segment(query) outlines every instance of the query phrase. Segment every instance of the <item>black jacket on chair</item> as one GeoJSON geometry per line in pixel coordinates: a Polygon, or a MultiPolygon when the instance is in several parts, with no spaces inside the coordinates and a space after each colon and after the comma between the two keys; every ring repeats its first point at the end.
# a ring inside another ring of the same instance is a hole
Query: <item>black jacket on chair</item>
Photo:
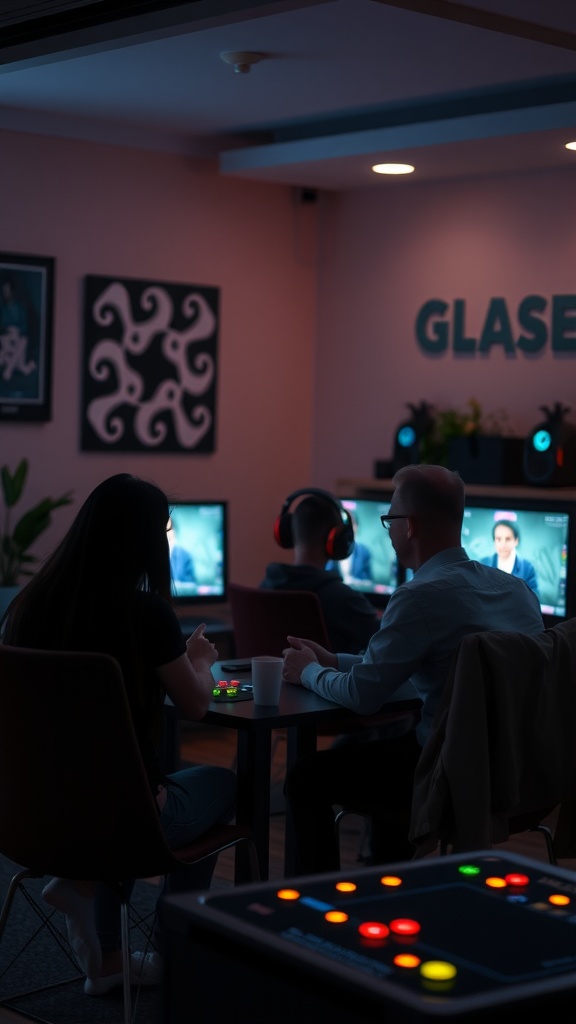
{"type": "Polygon", "coordinates": [[[491,848],[492,844],[506,841],[517,828],[513,819],[541,811],[543,817],[560,804],[562,848],[556,850],[557,855],[573,857],[576,850],[576,831],[569,826],[568,815],[576,798],[576,619],[568,620],[531,637],[517,632],[491,631],[471,634],[461,640],[431,732],[416,769],[410,838],[417,848],[414,857],[425,856],[441,842],[450,844],[454,853],[491,848]]]}

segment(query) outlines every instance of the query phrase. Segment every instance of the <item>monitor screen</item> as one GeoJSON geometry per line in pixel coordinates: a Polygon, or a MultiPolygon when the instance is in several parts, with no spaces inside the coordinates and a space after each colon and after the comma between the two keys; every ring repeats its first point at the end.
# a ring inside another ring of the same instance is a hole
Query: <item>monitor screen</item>
{"type": "Polygon", "coordinates": [[[470,558],[497,566],[500,558],[505,560],[499,567],[511,570],[515,558],[519,560],[513,571],[524,578],[537,594],[544,619],[557,620],[573,615],[572,603],[568,588],[573,513],[568,502],[531,499],[502,500],[467,497],[463,521],[462,544],[470,558]]]}
{"type": "Polygon", "coordinates": [[[173,601],[176,605],[216,603],[225,602],[227,598],[228,561],[227,532],[227,503],[223,501],[178,501],[170,504],[171,527],[168,531],[171,564],[173,601]]]}
{"type": "Polygon", "coordinates": [[[351,557],[344,561],[326,563],[328,568],[338,568],[343,579],[349,586],[366,594],[375,606],[383,607],[398,585],[398,563],[387,533],[382,526],[380,516],[389,512],[391,501],[372,498],[342,498],[337,499],[351,515],[355,531],[355,548],[351,557]]]}

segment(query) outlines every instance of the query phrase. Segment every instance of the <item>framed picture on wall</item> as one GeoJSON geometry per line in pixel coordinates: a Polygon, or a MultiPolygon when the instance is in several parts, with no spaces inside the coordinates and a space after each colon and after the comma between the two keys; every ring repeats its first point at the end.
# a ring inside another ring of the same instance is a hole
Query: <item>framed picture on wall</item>
{"type": "Polygon", "coordinates": [[[54,284],[55,263],[54,258],[15,254],[0,253],[0,421],[47,421],[51,419],[51,384],[54,284]]]}
{"type": "Polygon", "coordinates": [[[219,324],[219,289],[214,287],[90,275],[84,278],[84,336],[82,377],[81,450],[88,451],[159,452],[206,454],[215,451],[217,347],[219,324]]]}

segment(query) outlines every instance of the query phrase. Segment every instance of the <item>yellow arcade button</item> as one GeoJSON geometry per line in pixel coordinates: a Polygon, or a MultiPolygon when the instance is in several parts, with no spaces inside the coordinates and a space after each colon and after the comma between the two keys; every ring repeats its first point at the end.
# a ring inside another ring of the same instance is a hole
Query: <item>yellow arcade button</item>
{"type": "Polygon", "coordinates": [[[446,981],[451,980],[457,975],[457,968],[449,962],[437,960],[432,960],[423,962],[420,967],[420,974],[428,980],[435,981],[446,981]]]}

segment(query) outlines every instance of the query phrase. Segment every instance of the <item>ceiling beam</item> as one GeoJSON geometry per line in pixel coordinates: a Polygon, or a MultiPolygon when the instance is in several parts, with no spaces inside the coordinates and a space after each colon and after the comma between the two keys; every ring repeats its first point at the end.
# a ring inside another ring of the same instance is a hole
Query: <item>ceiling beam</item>
{"type": "Polygon", "coordinates": [[[443,19],[457,22],[475,27],[510,35],[569,50],[576,50],[576,33],[557,29],[542,24],[531,22],[458,3],[451,0],[373,0],[373,2],[443,19]]]}
{"type": "MultiPolygon", "coordinates": [[[[31,16],[21,7],[8,8],[0,1],[0,66],[18,62],[23,67],[40,63],[39,58],[60,54],[70,55],[70,51],[98,52],[116,42],[131,40],[145,41],[172,35],[177,28],[190,32],[276,14],[308,6],[306,0],[98,0],[82,4],[55,0],[53,13],[31,16]]],[[[316,0],[319,5],[332,0],[316,0]]]]}

